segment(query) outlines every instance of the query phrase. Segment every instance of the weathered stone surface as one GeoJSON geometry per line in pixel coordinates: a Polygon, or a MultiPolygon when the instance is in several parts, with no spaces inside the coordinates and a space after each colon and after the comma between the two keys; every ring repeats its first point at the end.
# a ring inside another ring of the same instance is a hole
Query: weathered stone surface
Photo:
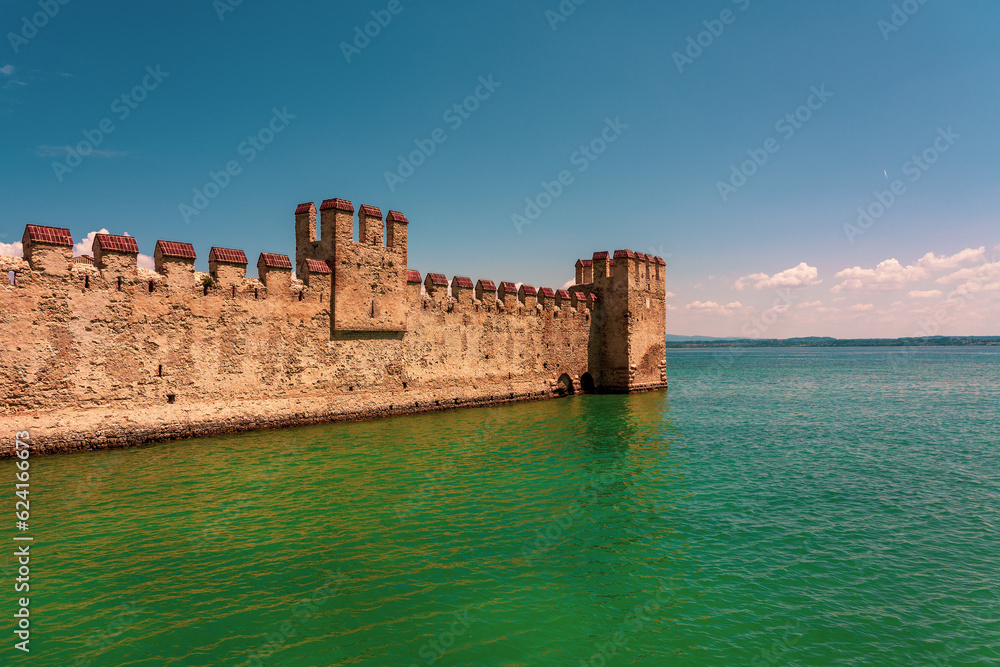
{"type": "MultiPolygon", "coordinates": [[[[535,301],[508,291],[500,295],[462,278],[459,298],[447,297],[448,283],[433,295],[421,290],[420,282],[407,284],[405,217],[395,212],[390,217],[396,248],[377,245],[382,220],[367,210],[368,244],[349,241],[351,263],[344,263],[350,216],[342,202],[331,206],[323,238],[315,240],[315,209],[304,205],[297,215],[297,268],[328,253],[337,292],[331,295],[330,275],[305,273],[309,282],[291,281],[287,271],[266,273],[267,285],[244,277],[241,266],[212,262],[220,286],[205,289],[190,263],[164,267],[169,279],[153,280],[147,271],[119,264],[111,276],[96,267],[71,263],[67,253],[43,245],[33,249],[42,256],[2,264],[18,275],[13,285],[0,282],[0,433],[30,430],[36,453],[130,446],[170,439],[553,397],[589,386],[608,391],[665,389],[665,268],[652,258],[625,258],[594,272],[594,282],[570,288],[590,298],[535,301]],[[371,327],[333,325],[332,304],[351,310],[351,317],[377,320],[371,327]],[[379,294],[374,315],[364,304],[379,294]],[[117,276],[131,276],[118,287],[117,276]]],[[[0,458],[12,455],[13,439],[1,438],[0,458]]]]}

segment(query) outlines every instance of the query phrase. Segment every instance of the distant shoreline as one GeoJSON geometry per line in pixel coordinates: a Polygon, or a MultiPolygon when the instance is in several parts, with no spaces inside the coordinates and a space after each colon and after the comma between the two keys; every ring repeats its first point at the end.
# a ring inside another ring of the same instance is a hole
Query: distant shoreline
{"type": "Polygon", "coordinates": [[[934,337],[884,339],[841,339],[817,337],[782,339],[703,339],[681,340],[677,337],[667,337],[666,349],[691,348],[719,348],[742,347],[784,348],[791,347],[914,347],[995,346],[1000,345],[1000,336],[988,337],[969,336],[965,337],[934,336],[934,337]]]}

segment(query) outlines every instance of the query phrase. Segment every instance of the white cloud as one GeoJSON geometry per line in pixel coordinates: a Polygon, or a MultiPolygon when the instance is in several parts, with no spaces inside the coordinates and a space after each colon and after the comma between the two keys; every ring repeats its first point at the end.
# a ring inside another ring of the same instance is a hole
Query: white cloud
{"type": "Polygon", "coordinates": [[[92,231],[78,243],[73,246],[73,256],[75,257],[85,255],[93,256],[93,252],[92,247],[95,235],[99,233],[102,234],[109,234],[110,232],[106,229],[102,229],[98,231],[92,231]]]}
{"type": "Polygon", "coordinates": [[[811,308],[817,308],[823,306],[822,302],[817,300],[818,301],[800,303],[795,307],[804,309],[811,308]]]}
{"type": "Polygon", "coordinates": [[[732,302],[725,305],[721,305],[714,301],[710,301],[704,302],[700,301],[696,301],[684,306],[689,310],[722,314],[729,314],[743,309],[743,305],[739,302],[732,302]]]}
{"type": "Polygon", "coordinates": [[[976,282],[981,283],[1000,279],[1000,261],[996,262],[983,264],[978,267],[963,269],[937,279],[936,283],[943,284],[947,284],[976,282]]]}
{"type": "Polygon", "coordinates": [[[917,265],[928,269],[932,271],[955,269],[964,264],[982,261],[986,252],[985,245],[977,249],[969,248],[953,255],[938,257],[933,252],[929,252],[918,261],[917,265]]]}
{"type": "Polygon", "coordinates": [[[734,285],[735,289],[742,290],[751,285],[758,290],[782,287],[803,287],[816,285],[822,282],[818,277],[818,268],[809,266],[805,261],[796,266],[771,276],[765,273],[757,273],[739,278],[734,285]]]}
{"type": "Polygon", "coordinates": [[[852,306],[847,310],[858,312],[862,312],[869,311],[874,309],[874,304],[856,304],[852,306]]]}
{"type": "Polygon", "coordinates": [[[15,69],[13,65],[7,65],[0,68],[0,73],[6,76],[10,76],[14,73],[15,69]]]}
{"type": "Polygon", "coordinates": [[[138,254],[137,263],[138,268],[146,269],[151,270],[155,270],[155,262],[153,257],[142,254],[138,254]]]}
{"type": "Polygon", "coordinates": [[[562,290],[566,290],[575,285],[576,283],[575,279],[572,279],[568,281],[562,286],[562,290]]]}
{"type": "Polygon", "coordinates": [[[953,295],[959,295],[957,296],[982,292],[987,292],[1000,291],[1000,281],[990,283],[971,281],[970,282],[964,283],[954,290],[953,295]]]}
{"type": "Polygon", "coordinates": [[[8,244],[0,242],[0,256],[23,257],[23,248],[21,242],[16,242],[12,244],[8,244]]]}
{"type": "Polygon", "coordinates": [[[665,295],[665,298],[672,298],[676,296],[676,294],[668,291],[665,295]]]}
{"type": "Polygon", "coordinates": [[[929,290],[925,291],[915,290],[910,292],[906,295],[910,298],[922,299],[925,298],[933,298],[942,296],[942,292],[938,290],[929,290]]]}
{"type": "Polygon", "coordinates": [[[858,266],[841,271],[834,276],[843,282],[833,287],[830,292],[854,291],[873,292],[897,290],[912,282],[929,277],[929,272],[926,268],[919,266],[903,266],[895,258],[882,261],[875,269],[863,269],[858,266]]]}

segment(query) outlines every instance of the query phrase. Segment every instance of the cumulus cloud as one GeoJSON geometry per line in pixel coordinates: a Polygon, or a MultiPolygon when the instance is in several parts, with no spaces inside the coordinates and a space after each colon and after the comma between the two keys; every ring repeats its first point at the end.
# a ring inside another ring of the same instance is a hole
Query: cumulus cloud
{"type": "Polygon", "coordinates": [[[852,291],[873,292],[893,291],[903,288],[908,284],[929,277],[929,270],[921,266],[904,266],[895,258],[882,261],[875,269],[864,269],[858,266],[841,271],[834,276],[838,279],[843,281],[831,289],[832,292],[852,291]]]}
{"type": "Polygon", "coordinates": [[[5,76],[10,76],[14,73],[15,69],[13,65],[7,65],[0,68],[0,74],[3,74],[5,76]]]}
{"type": "Polygon", "coordinates": [[[575,279],[571,279],[564,284],[561,289],[566,290],[575,285],[576,283],[575,279]]]}
{"type": "Polygon", "coordinates": [[[665,298],[672,298],[676,296],[676,294],[668,291],[665,295],[665,298]]]}
{"type": "Polygon", "coordinates": [[[696,311],[723,314],[729,314],[743,309],[743,305],[739,302],[732,302],[725,305],[722,305],[714,301],[709,301],[705,302],[699,301],[695,301],[685,306],[686,309],[696,311]]]}
{"type": "Polygon", "coordinates": [[[151,270],[155,270],[155,262],[153,257],[142,254],[139,254],[137,258],[137,264],[138,268],[151,270]]]}
{"type": "Polygon", "coordinates": [[[910,298],[922,299],[927,298],[933,298],[942,296],[942,292],[938,290],[929,290],[925,291],[915,290],[909,292],[907,296],[910,298]]]}
{"type": "Polygon", "coordinates": [[[0,242],[0,256],[23,257],[23,248],[21,242],[16,242],[12,244],[8,244],[0,242]]]}
{"type": "Polygon", "coordinates": [[[1000,291],[1000,281],[992,282],[983,282],[972,281],[962,284],[953,291],[952,295],[964,295],[982,292],[989,292],[1000,291]]]}
{"type": "Polygon", "coordinates": [[[972,282],[982,283],[1000,279],[1000,261],[996,262],[982,264],[978,267],[963,269],[937,279],[936,283],[943,284],[948,284],[972,282]]]}
{"type": "Polygon", "coordinates": [[[805,287],[819,284],[823,281],[818,278],[818,268],[809,266],[805,261],[796,266],[771,276],[765,273],[757,273],[739,278],[733,286],[738,290],[743,290],[750,286],[758,290],[783,287],[805,287]]]}
{"type": "Polygon", "coordinates": [[[852,306],[847,310],[857,312],[864,312],[869,311],[874,309],[874,304],[856,304],[852,306]]]}
{"type": "Polygon", "coordinates": [[[107,234],[111,233],[107,229],[103,228],[101,230],[89,232],[79,243],[74,244],[73,249],[73,256],[76,257],[84,255],[94,256],[92,248],[96,234],[107,234]]]}
{"type": "Polygon", "coordinates": [[[795,307],[803,309],[818,308],[823,305],[821,301],[817,300],[812,302],[804,302],[799,304],[795,307]]]}
{"type": "Polygon", "coordinates": [[[960,252],[950,256],[945,256],[937,257],[934,252],[929,252],[920,259],[917,263],[918,266],[926,268],[932,271],[955,269],[965,264],[982,261],[985,256],[986,250],[985,245],[976,249],[968,248],[960,252]]]}

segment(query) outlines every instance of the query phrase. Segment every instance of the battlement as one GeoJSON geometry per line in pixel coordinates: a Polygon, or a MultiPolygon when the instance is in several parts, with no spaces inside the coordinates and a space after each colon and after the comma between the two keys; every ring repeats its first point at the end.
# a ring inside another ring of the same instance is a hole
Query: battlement
{"type": "MultiPolygon", "coordinates": [[[[104,329],[120,315],[123,302],[155,324],[159,343],[148,347],[160,370],[182,364],[190,386],[210,393],[212,384],[198,380],[199,369],[185,360],[197,358],[199,353],[183,350],[189,335],[221,348],[205,359],[221,359],[233,350],[250,349],[242,337],[265,336],[272,347],[287,334],[284,357],[267,360],[268,374],[247,366],[243,383],[290,382],[302,392],[321,387],[349,391],[377,387],[397,392],[416,382],[477,384],[484,377],[491,383],[544,380],[546,390],[565,392],[588,387],[601,391],[632,391],[665,388],[665,260],[632,250],[600,251],[575,263],[575,283],[567,289],[410,269],[407,256],[409,219],[402,213],[336,198],[297,206],[294,213],[295,256],[263,251],[256,259],[257,279],[247,276],[248,255],[240,248],[208,248],[208,274],[198,273],[194,267],[200,253],[189,242],[158,240],[153,249],[154,270],[138,267],[143,242],[133,237],[98,233],[93,242],[93,257],[72,257],[73,240],[69,229],[28,225],[23,236],[24,258],[4,258],[0,265],[15,275],[11,284],[0,287],[0,303],[37,304],[39,293],[55,294],[75,308],[73,319],[104,329]],[[324,359],[304,364],[302,354],[324,359]],[[242,323],[227,333],[225,323],[242,323]]],[[[117,325],[135,333],[134,350],[149,330],[131,321],[117,325]]],[[[212,373],[231,373],[222,366],[212,373]]]]}

